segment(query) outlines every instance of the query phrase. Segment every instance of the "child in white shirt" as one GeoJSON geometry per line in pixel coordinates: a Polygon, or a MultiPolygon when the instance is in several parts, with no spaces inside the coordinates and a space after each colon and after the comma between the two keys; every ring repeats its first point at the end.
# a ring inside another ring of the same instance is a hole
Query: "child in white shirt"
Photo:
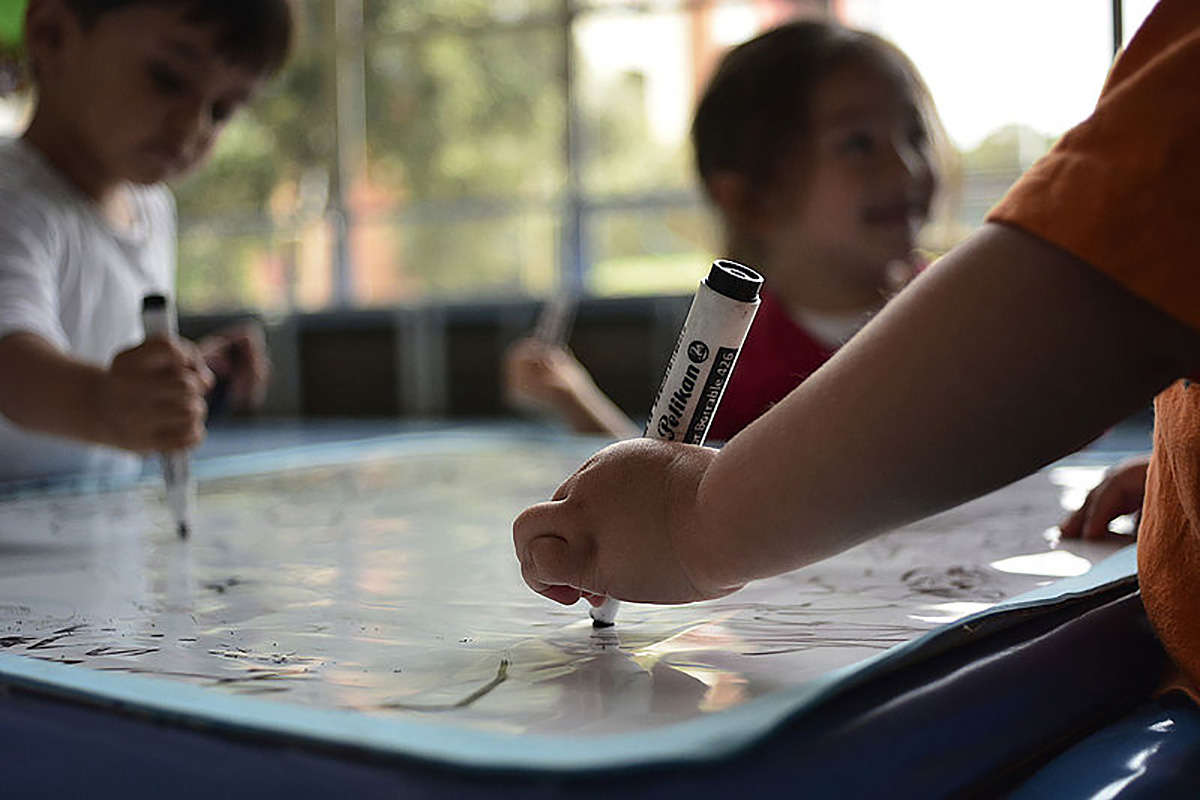
{"type": "Polygon", "coordinates": [[[139,309],[145,293],[173,293],[175,263],[175,216],[172,196],[161,182],[183,175],[203,161],[231,116],[252,98],[287,57],[293,20],[286,0],[126,0],[31,0],[26,19],[26,48],[38,93],[32,121],[21,139],[0,144],[0,338],[0,481],[40,478],[80,471],[118,473],[137,469],[137,453],[183,449],[197,444],[204,436],[205,396],[214,379],[206,363],[240,362],[252,383],[265,377],[265,358],[253,337],[214,340],[204,355],[190,342],[143,341],[139,309]],[[250,358],[227,359],[225,349],[242,348],[250,358]]]}

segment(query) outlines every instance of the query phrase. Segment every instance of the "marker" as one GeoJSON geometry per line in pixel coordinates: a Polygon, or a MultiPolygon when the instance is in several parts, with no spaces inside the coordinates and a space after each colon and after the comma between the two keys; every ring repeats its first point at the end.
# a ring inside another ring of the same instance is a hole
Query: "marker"
{"type": "MultiPolygon", "coordinates": [[[[644,437],[699,445],[703,443],[735,366],[737,358],[759,305],[759,293],[764,281],[758,273],[734,261],[718,260],[713,262],[707,277],[701,282],[669,361],[666,372],[646,424],[644,437]]],[[[592,607],[590,612],[594,627],[608,627],[614,624],[620,601],[607,597],[602,605],[592,607]]]]}
{"type": "Polygon", "coordinates": [[[564,287],[544,305],[538,317],[532,337],[543,345],[564,347],[569,338],[577,304],[577,295],[564,287]]]}
{"type": "MultiPolygon", "coordinates": [[[[194,505],[195,487],[190,474],[190,463],[186,450],[162,454],[166,502],[176,525],[180,538],[185,538],[189,535],[194,505]]],[[[142,318],[145,337],[159,337],[173,340],[176,336],[176,322],[167,297],[162,294],[148,294],[143,297],[142,318]]]]}

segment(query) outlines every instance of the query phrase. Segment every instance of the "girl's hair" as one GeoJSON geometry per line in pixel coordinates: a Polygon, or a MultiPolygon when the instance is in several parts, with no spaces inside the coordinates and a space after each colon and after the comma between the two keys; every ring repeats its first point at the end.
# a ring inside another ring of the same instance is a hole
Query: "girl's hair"
{"type": "Polygon", "coordinates": [[[294,24],[291,6],[288,0],[65,0],[66,5],[74,11],[85,27],[90,27],[104,15],[122,8],[140,4],[185,7],[187,20],[198,25],[216,25],[218,29],[217,52],[232,63],[247,66],[264,75],[271,75],[282,67],[291,50],[294,24]]]}
{"type": "Polygon", "coordinates": [[[807,141],[810,134],[809,110],[818,85],[835,70],[847,64],[866,63],[900,79],[916,100],[934,155],[935,167],[944,172],[950,150],[927,87],[910,59],[897,46],[878,36],[824,20],[804,20],[785,23],[731,49],[721,61],[698,104],[691,131],[698,175],[705,184],[718,171],[738,173],[763,186],[770,186],[797,151],[797,143],[807,141]]]}

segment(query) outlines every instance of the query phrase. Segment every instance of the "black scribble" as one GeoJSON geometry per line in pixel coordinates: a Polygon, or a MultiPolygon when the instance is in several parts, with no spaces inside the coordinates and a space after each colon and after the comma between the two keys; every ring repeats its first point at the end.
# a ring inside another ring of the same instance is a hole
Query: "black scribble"
{"type": "Polygon", "coordinates": [[[308,678],[311,673],[307,668],[298,668],[290,670],[271,670],[250,668],[246,675],[221,677],[213,679],[214,683],[220,685],[234,685],[244,683],[282,679],[308,678]]]}
{"type": "Polygon", "coordinates": [[[6,648],[27,643],[35,640],[36,637],[14,636],[8,636],[4,637],[0,637],[0,648],[6,648]]]}
{"type": "Polygon", "coordinates": [[[438,704],[416,704],[393,702],[381,704],[380,708],[391,710],[406,710],[411,711],[434,712],[450,711],[469,707],[477,701],[488,694],[507,680],[509,663],[508,659],[501,659],[495,676],[488,683],[454,703],[438,704]]]}
{"type": "Polygon", "coordinates": [[[244,581],[236,577],[229,578],[215,581],[211,581],[203,584],[203,588],[222,594],[223,594],[229,589],[244,583],[244,581]]]}
{"type": "MultiPolygon", "coordinates": [[[[235,647],[222,650],[218,649],[209,650],[208,654],[237,661],[276,666],[282,666],[294,664],[310,664],[320,663],[318,659],[312,657],[300,656],[294,651],[282,653],[256,653],[241,647],[235,647]]],[[[250,669],[261,669],[258,667],[250,667],[250,669]]]]}
{"type": "Polygon", "coordinates": [[[146,655],[151,653],[158,652],[159,648],[128,648],[105,646],[100,646],[83,654],[89,657],[116,656],[137,656],[146,655]]]}
{"type": "Polygon", "coordinates": [[[954,565],[944,568],[920,568],[909,570],[901,575],[901,579],[909,589],[919,593],[954,599],[965,598],[995,600],[1002,599],[1005,595],[1002,589],[988,585],[993,582],[990,575],[982,568],[975,566],[962,566],[954,565]]]}
{"type": "Polygon", "coordinates": [[[59,629],[52,632],[52,635],[67,635],[81,629],[87,626],[83,623],[73,625],[59,629]]]}
{"type": "Polygon", "coordinates": [[[31,650],[40,649],[59,649],[69,647],[70,644],[57,645],[53,643],[68,637],[69,634],[61,634],[59,635],[53,635],[42,639],[29,646],[27,649],[31,650]]]}

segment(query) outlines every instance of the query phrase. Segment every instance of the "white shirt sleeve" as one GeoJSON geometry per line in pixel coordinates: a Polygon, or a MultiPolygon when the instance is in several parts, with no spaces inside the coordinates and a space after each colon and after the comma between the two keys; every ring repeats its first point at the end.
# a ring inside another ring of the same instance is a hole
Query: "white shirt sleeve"
{"type": "Polygon", "coordinates": [[[29,196],[13,198],[14,190],[10,188],[0,194],[0,279],[0,338],[19,331],[36,334],[62,350],[68,346],[68,339],[59,320],[58,295],[55,270],[59,269],[55,249],[62,244],[50,217],[53,211],[29,196]]]}

